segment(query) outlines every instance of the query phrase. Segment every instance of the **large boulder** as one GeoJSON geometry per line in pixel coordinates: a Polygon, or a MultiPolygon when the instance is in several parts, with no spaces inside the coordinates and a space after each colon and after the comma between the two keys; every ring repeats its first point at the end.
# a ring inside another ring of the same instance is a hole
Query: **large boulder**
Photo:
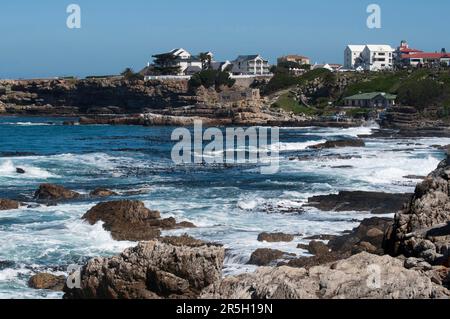
{"type": "Polygon", "coordinates": [[[39,188],[35,193],[35,198],[39,200],[53,200],[51,201],[60,200],[69,200],[79,198],[80,194],[74,191],[66,189],[63,186],[51,184],[42,184],[39,188]]]}
{"type": "Polygon", "coordinates": [[[348,252],[352,254],[358,253],[362,251],[366,251],[375,254],[383,255],[384,253],[385,235],[390,229],[393,223],[393,220],[389,218],[383,218],[373,217],[375,218],[364,219],[358,227],[354,229],[348,234],[334,238],[329,241],[328,246],[332,251],[344,253],[348,252]]]}
{"type": "Polygon", "coordinates": [[[273,262],[284,258],[288,258],[296,255],[289,254],[279,250],[270,249],[266,248],[261,248],[263,249],[258,249],[252,253],[252,254],[248,263],[248,264],[260,266],[267,266],[271,264],[273,262]]]}
{"type": "Polygon", "coordinates": [[[259,268],[255,273],[226,278],[205,289],[200,297],[207,299],[338,299],[421,299],[438,298],[449,299],[450,291],[443,287],[432,282],[432,280],[422,272],[403,268],[403,261],[389,256],[379,256],[366,253],[361,253],[348,259],[322,266],[313,267],[308,270],[288,267],[269,268],[265,267],[259,268]]]}
{"type": "Polygon", "coordinates": [[[62,291],[64,287],[65,283],[65,279],[66,280],[64,276],[56,276],[51,274],[45,273],[40,273],[31,277],[28,282],[29,287],[36,289],[45,290],[62,291]]]}
{"type": "Polygon", "coordinates": [[[432,264],[439,264],[449,266],[450,250],[450,159],[446,159],[421,183],[416,188],[414,196],[405,209],[401,211],[396,215],[395,220],[389,240],[386,248],[390,254],[395,255],[403,254],[409,257],[415,257],[422,258],[432,264]]]}
{"type": "Polygon", "coordinates": [[[263,241],[268,242],[290,242],[294,240],[294,235],[287,234],[281,233],[269,233],[265,232],[258,235],[258,241],[263,242],[263,241]]]}
{"type": "Polygon", "coordinates": [[[392,219],[386,218],[379,218],[376,217],[363,220],[359,226],[347,234],[340,236],[331,236],[327,246],[324,242],[312,241],[307,245],[300,244],[298,248],[306,249],[315,256],[307,257],[302,257],[290,260],[287,264],[282,262],[278,265],[287,265],[291,267],[302,268],[308,269],[312,267],[322,265],[344,259],[356,254],[363,252],[367,252],[372,254],[385,255],[384,247],[386,235],[393,223],[392,219]]]}
{"type": "Polygon", "coordinates": [[[116,240],[132,241],[151,240],[159,237],[162,229],[166,230],[179,228],[196,227],[192,224],[187,222],[177,223],[174,218],[160,219],[160,213],[157,211],[153,211],[146,208],[143,202],[127,200],[102,202],[90,209],[82,218],[92,225],[102,221],[104,229],[111,232],[112,237],[116,240]]]}
{"type": "Polygon", "coordinates": [[[20,203],[16,201],[7,199],[0,199],[0,211],[3,210],[10,210],[17,209],[20,207],[20,203]]]}
{"type": "Polygon", "coordinates": [[[224,248],[210,245],[206,245],[194,247],[184,246],[175,246],[157,241],[141,242],[137,247],[125,250],[121,255],[110,258],[95,258],[89,261],[81,270],[81,289],[73,289],[65,288],[65,299],[137,299],[182,298],[196,298],[204,288],[220,280],[224,258],[224,248]]]}

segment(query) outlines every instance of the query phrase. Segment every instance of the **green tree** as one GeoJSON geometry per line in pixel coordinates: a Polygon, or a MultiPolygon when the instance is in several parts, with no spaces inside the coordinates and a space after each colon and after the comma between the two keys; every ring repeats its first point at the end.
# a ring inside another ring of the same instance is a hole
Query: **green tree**
{"type": "Polygon", "coordinates": [[[211,68],[211,66],[212,58],[209,52],[203,52],[199,54],[199,59],[201,60],[202,64],[202,70],[207,70],[211,68]]]}
{"type": "Polygon", "coordinates": [[[225,86],[231,87],[235,84],[235,80],[231,79],[229,73],[211,69],[209,70],[205,70],[193,75],[189,82],[189,86],[192,90],[201,86],[208,88],[215,87],[216,91],[220,89],[220,87],[225,86]]]}
{"type": "Polygon", "coordinates": [[[120,74],[127,80],[130,81],[134,81],[143,80],[144,78],[144,76],[143,75],[139,73],[135,73],[133,69],[128,67],[120,74]]]}
{"type": "Polygon", "coordinates": [[[442,96],[444,90],[441,84],[434,80],[430,79],[423,79],[421,80],[409,81],[400,86],[398,90],[398,99],[400,103],[404,105],[413,106],[421,110],[429,106],[433,106],[442,96]]]}

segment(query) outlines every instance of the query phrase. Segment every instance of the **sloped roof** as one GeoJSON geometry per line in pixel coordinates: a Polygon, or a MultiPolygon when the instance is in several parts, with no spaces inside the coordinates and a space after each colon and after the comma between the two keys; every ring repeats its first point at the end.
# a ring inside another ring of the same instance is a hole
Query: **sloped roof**
{"type": "Polygon", "coordinates": [[[349,45],[347,46],[350,50],[355,51],[360,51],[362,52],[364,50],[365,46],[366,45],[349,45]]]}
{"type": "Polygon", "coordinates": [[[235,61],[237,62],[241,62],[250,61],[255,59],[261,56],[257,55],[240,55],[240,57],[239,55],[235,61]]]}
{"type": "Polygon", "coordinates": [[[367,48],[372,51],[396,51],[389,45],[378,45],[374,44],[376,45],[366,45],[367,48]]]}
{"type": "Polygon", "coordinates": [[[392,94],[381,92],[373,92],[369,93],[363,93],[355,95],[348,97],[344,98],[347,100],[371,100],[380,95],[381,95],[387,99],[390,100],[394,100],[398,97],[397,96],[392,94]]]}

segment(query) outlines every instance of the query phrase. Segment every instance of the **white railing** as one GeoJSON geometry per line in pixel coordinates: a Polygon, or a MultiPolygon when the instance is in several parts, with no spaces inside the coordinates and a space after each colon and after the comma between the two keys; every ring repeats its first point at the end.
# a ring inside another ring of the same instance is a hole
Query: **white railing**
{"type": "Polygon", "coordinates": [[[174,75],[163,75],[161,76],[145,76],[144,79],[145,81],[158,80],[190,80],[192,76],[188,75],[178,75],[180,76],[174,75]]]}
{"type": "Polygon", "coordinates": [[[254,74],[236,75],[231,75],[230,77],[233,79],[247,79],[252,78],[269,77],[273,77],[273,74],[271,73],[267,74],[254,74]]]}

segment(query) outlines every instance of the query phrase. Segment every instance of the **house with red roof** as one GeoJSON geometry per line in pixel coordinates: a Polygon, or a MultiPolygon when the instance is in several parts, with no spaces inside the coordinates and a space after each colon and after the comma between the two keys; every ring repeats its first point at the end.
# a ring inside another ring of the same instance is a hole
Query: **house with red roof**
{"type": "Polygon", "coordinates": [[[396,51],[395,58],[397,66],[402,67],[430,67],[444,65],[450,66],[450,54],[443,49],[440,53],[436,52],[433,53],[421,51],[421,50],[410,48],[406,41],[402,41],[400,47],[398,47],[396,51]]]}

